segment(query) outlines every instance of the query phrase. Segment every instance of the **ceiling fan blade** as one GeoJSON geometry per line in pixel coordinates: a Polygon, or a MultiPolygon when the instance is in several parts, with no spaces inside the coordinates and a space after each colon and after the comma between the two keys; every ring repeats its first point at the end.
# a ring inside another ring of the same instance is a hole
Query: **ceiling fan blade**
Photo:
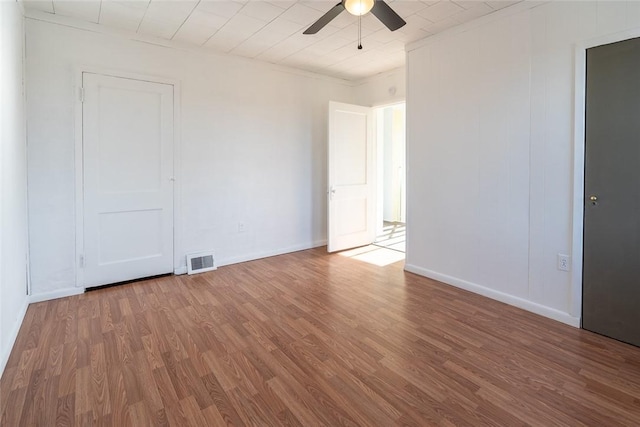
{"type": "Polygon", "coordinates": [[[326,26],[329,22],[339,15],[343,10],[345,10],[344,6],[342,2],[340,2],[320,18],[306,30],[302,34],[315,34],[321,29],[326,26]]]}
{"type": "Polygon", "coordinates": [[[374,5],[371,11],[389,30],[394,31],[400,28],[406,24],[406,22],[389,6],[382,0],[376,0],[374,5]]]}

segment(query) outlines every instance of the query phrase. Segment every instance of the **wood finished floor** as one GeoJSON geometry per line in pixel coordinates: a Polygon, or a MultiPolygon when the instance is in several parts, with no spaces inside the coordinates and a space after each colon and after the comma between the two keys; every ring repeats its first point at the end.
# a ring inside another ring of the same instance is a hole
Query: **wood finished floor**
{"type": "Polygon", "coordinates": [[[403,425],[590,426],[640,425],[640,349],[574,328],[402,271],[402,263],[379,267],[316,249],[221,268],[211,273],[148,280],[30,306],[0,384],[1,426],[105,426],[321,425],[403,425]]]}

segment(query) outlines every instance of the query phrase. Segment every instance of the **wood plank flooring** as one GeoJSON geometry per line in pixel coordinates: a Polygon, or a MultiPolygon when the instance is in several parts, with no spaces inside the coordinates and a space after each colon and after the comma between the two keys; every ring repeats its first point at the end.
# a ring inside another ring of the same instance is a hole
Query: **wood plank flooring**
{"type": "Polygon", "coordinates": [[[225,267],[210,273],[147,280],[30,306],[0,384],[1,426],[127,426],[190,426],[244,425],[267,426],[392,426],[396,425],[591,426],[640,425],[640,349],[581,330],[403,271],[401,262],[383,268],[338,255],[329,255],[321,248],[225,267]]]}

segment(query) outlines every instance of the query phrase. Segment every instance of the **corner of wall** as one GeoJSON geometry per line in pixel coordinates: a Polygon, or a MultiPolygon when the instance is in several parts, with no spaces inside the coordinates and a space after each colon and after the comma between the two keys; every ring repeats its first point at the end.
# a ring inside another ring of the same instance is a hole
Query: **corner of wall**
{"type": "Polygon", "coordinates": [[[1,349],[0,358],[0,378],[1,378],[11,353],[21,327],[29,305],[28,299],[27,301],[26,297],[18,313],[17,319],[12,328],[9,336],[8,343],[6,347],[1,349]]]}
{"type": "Polygon", "coordinates": [[[0,249],[0,373],[4,371],[29,304],[27,293],[28,277],[28,256],[26,200],[26,127],[24,73],[25,43],[24,10],[22,2],[0,2],[0,67],[0,126],[3,130],[0,134],[0,158],[2,160],[0,180],[0,249]]]}

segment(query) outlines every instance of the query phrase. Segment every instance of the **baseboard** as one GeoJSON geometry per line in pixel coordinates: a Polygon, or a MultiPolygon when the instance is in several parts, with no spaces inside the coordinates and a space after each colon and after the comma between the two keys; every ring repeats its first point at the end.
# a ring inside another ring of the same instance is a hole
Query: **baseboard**
{"type": "Polygon", "coordinates": [[[174,275],[182,275],[187,274],[188,270],[186,266],[181,266],[183,267],[179,267],[175,269],[174,270],[174,275]]]}
{"type": "Polygon", "coordinates": [[[77,295],[84,293],[85,289],[83,288],[74,287],[72,288],[67,288],[54,291],[50,292],[36,294],[29,296],[29,303],[36,303],[56,299],[70,296],[77,295]]]}
{"type": "Polygon", "coordinates": [[[572,316],[567,313],[518,297],[492,289],[470,282],[410,264],[405,264],[406,271],[430,278],[489,298],[523,309],[548,318],[561,322],[574,327],[580,327],[580,319],[572,316]]]}
{"type": "Polygon", "coordinates": [[[264,258],[310,249],[327,245],[326,239],[312,242],[269,251],[259,252],[236,257],[227,258],[218,260],[218,267],[222,266],[251,261],[264,258]]]}
{"type": "Polygon", "coordinates": [[[21,327],[29,305],[29,301],[26,297],[19,312],[18,316],[10,334],[8,343],[7,348],[3,349],[0,360],[0,378],[1,378],[7,363],[21,327]]]}

